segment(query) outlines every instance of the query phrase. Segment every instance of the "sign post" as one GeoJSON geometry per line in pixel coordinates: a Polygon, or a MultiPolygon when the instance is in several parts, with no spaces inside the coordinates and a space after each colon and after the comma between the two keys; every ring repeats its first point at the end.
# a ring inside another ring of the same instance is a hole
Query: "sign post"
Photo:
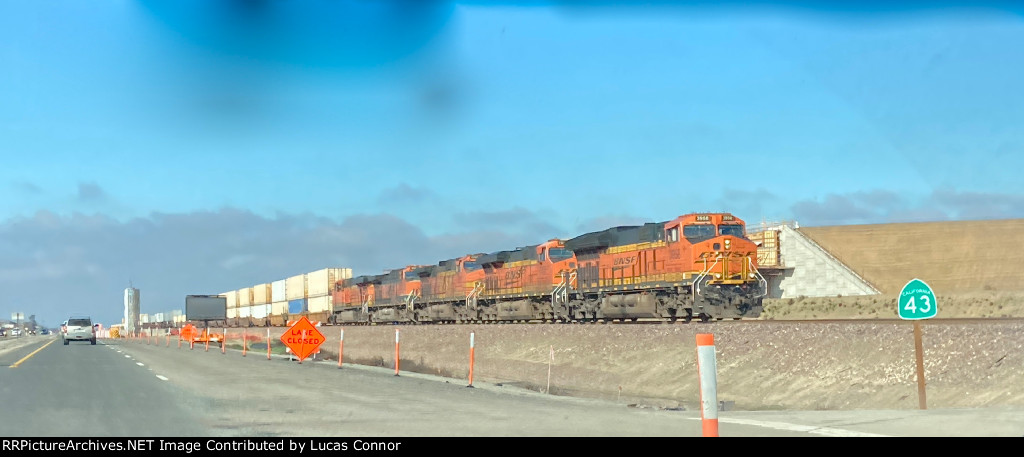
{"type": "Polygon", "coordinates": [[[16,321],[16,329],[18,329],[18,337],[20,338],[23,332],[22,329],[21,322],[24,318],[24,313],[18,312],[12,314],[12,320],[16,321]]]}
{"type": "Polygon", "coordinates": [[[309,321],[307,317],[303,316],[300,320],[282,334],[281,340],[299,360],[299,363],[310,355],[318,350],[320,346],[326,339],[324,335],[309,321]]]}
{"type": "Polygon", "coordinates": [[[937,313],[937,300],[931,288],[920,279],[915,278],[908,282],[901,291],[898,298],[898,314],[901,319],[914,321],[914,332],[916,359],[916,367],[920,409],[926,410],[925,377],[923,359],[923,352],[922,333],[920,321],[934,317],[937,313]]]}
{"type": "Polygon", "coordinates": [[[550,395],[550,385],[551,373],[554,356],[553,345],[549,347],[549,362],[548,366],[547,385],[545,393],[550,395]]]}

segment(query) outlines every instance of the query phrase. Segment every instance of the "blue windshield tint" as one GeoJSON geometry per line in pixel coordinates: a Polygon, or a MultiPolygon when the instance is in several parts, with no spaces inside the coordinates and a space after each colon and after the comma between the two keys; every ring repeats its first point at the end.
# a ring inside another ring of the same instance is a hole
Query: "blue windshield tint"
{"type": "Polygon", "coordinates": [[[465,271],[473,271],[477,270],[481,268],[478,263],[472,262],[465,262],[463,265],[465,271]]]}
{"type": "Polygon", "coordinates": [[[729,235],[739,237],[744,237],[744,226],[737,224],[733,224],[731,225],[720,225],[719,227],[720,235],[729,235]]]}
{"type": "Polygon", "coordinates": [[[696,243],[710,239],[716,236],[716,229],[715,225],[690,225],[684,226],[684,237],[691,243],[696,243]]]}

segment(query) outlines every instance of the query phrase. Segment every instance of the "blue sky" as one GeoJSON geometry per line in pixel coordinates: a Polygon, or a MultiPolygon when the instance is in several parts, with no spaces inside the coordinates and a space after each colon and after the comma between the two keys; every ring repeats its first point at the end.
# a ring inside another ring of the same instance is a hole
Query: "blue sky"
{"type": "MultiPolygon", "coordinates": [[[[431,263],[468,252],[489,252],[624,224],[667,219],[692,211],[730,211],[749,221],[795,219],[803,225],[821,225],[1024,217],[1024,46],[1024,14],[997,3],[899,2],[885,6],[770,1],[755,6],[659,3],[654,6],[573,7],[543,2],[178,1],[97,2],[1,0],[0,13],[0,186],[7,197],[0,206],[0,286],[15,291],[10,308],[34,301],[33,290],[54,281],[116,308],[129,277],[143,290],[143,313],[177,309],[186,293],[218,293],[329,266],[346,266],[371,273],[410,263],[431,263]]],[[[51,325],[62,320],[69,304],[51,298],[39,306],[51,325]]]]}

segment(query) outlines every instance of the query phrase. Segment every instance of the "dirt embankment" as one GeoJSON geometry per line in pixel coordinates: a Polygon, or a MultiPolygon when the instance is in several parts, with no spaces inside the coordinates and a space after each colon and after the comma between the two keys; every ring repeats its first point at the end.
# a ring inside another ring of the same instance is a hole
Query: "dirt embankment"
{"type": "MultiPolygon", "coordinates": [[[[764,319],[754,321],[648,325],[612,324],[530,324],[383,326],[345,326],[344,362],[393,368],[395,328],[401,331],[401,369],[463,379],[468,376],[469,332],[475,332],[476,350],[475,381],[513,385],[540,391],[547,390],[550,355],[550,389],[553,394],[593,397],[646,406],[696,408],[698,397],[695,360],[696,333],[714,333],[716,343],[719,400],[733,402],[736,409],[917,409],[918,405],[912,322],[902,321],[855,323],[792,322],[796,319],[851,318],[895,318],[895,303],[882,298],[770,300],[764,319]]],[[[922,324],[928,408],[1024,406],[1024,320],[954,323],[935,318],[922,324]]],[[[962,297],[939,297],[940,317],[1024,317],[1024,295],[981,293],[962,297]]],[[[320,327],[327,339],[318,358],[337,360],[340,327],[320,327]]],[[[260,355],[266,347],[258,343],[253,355],[260,355]]],[[[273,329],[274,346],[283,329],[273,329]]],[[[229,332],[236,342],[241,330],[233,329],[229,332]]],[[[248,332],[263,337],[265,330],[248,332]]]]}

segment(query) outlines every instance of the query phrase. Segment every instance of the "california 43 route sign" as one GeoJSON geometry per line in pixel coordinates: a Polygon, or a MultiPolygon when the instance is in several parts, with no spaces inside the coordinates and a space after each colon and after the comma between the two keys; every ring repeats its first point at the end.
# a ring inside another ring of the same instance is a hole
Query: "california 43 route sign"
{"type": "Polygon", "coordinates": [[[286,345],[299,360],[300,362],[316,351],[326,338],[304,315],[295,325],[286,330],[281,337],[281,341],[286,345]]]}
{"type": "Polygon", "coordinates": [[[932,318],[937,314],[937,301],[933,292],[929,286],[919,279],[915,278],[907,283],[902,289],[898,298],[898,309],[899,317],[906,320],[916,320],[932,318]]]}

